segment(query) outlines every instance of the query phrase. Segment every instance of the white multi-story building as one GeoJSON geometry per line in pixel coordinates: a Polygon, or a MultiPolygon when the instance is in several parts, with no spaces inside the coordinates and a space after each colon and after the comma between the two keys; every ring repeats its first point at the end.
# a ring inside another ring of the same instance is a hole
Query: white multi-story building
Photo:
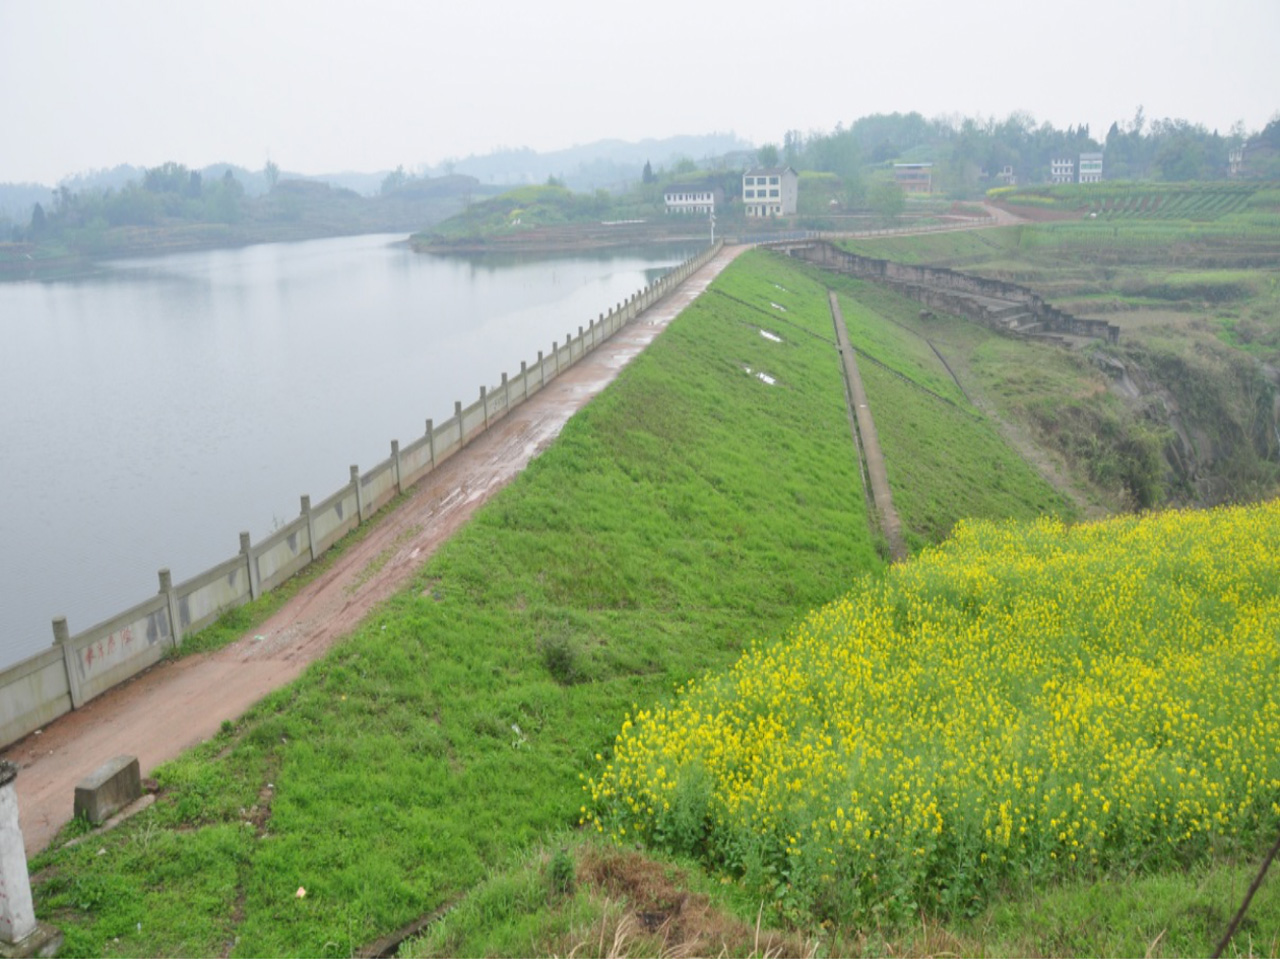
{"type": "Polygon", "coordinates": [[[746,171],[743,176],[743,200],[745,216],[752,217],[790,216],[797,212],[798,196],[798,176],[795,170],[788,166],[771,168],[757,168],[746,171]]]}
{"type": "Polygon", "coordinates": [[[1228,158],[1228,178],[1235,178],[1239,176],[1242,170],[1244,161],[1244,148],[1242,146],[1229,149],[1228,158]]]}
{"type": "Polygon", "coordinates": [[[1051,182],[1055,184],[1071,183],[1075,182],[1075,161],[1069,158],[1051,159],[1051,182]]]}
{"type": "Polygon", "coordinates": [[[723,191],[712,183],[672,184],[665,188],[663,196],[667,213],[710,214],[715,212],[717,206],[723,203],[723,191]]]}
{"type": "Polygon", "coordinates": [[[1103,154],[1099,151],[1089,153],[1080,153],[1079,158],[1079,183],[1092,183],[1101,182],[1103,178],[1103,154]]]}

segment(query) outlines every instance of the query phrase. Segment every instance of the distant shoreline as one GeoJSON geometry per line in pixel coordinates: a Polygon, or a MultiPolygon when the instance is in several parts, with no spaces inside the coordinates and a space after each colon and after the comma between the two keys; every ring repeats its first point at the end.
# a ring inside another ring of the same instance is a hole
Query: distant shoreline
{"type": "Polygon", "coordinates": [[[77,279],[98,273],[104,261],[218,249],[234,249],[261,244],[294,242],[378,233],[402,233],[404,238],[397,243],[409,245],[410,230],[381,228],[348,230],[316,230],[293,224],[281,230],[278,225],[270,225],[268,229],[225,233],[215,236],[206,231],[197,231],[185,226],[176,228],[147,228],[142,232],[123,237],[112,237],[110,243],[91,250],[62,249],[66,252],[56,252],[56,248],[28,243],[0,243],[0,281],[77,279]]]}
{"type": "Polygon", "coordinates": [[[0,282],[13,281],[79,279],[99,273],[105,261],[216,249],[232,249],[267,243],[281,243],[381,233],[403,233],[403,238],[395,243],[417,253],[438,255],[493,253],[568,253],[654,243],[707,241],[710,235],[689,225],[641,223],[609,224],[590,223],[543,228],[501,237],[429,240],[402,229],[316,230],[300,225],[265,225],[268,229],[212,231],[184,226],[173,228],[131,228],[93,250],[59,249],[46,245],[26,243],[0,243],[0,282]]]}
{"type": "Polygon", "coordinates": [[[676,223],[657,221],[586,222],[536,228],[498,235],[461,237],[454,239],[437,238],[417,233],[408,239],[414,252],[433,254],[468,254],[498,252],[526,253],[531,252],[576,252],[651,243],[710,243],[710,233],[704,220],[693,223],[676,223]]]}

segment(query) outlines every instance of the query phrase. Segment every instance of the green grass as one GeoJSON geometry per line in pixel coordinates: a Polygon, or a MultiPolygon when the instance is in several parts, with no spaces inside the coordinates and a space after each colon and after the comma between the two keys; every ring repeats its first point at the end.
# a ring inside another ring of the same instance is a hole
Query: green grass
{"type": "MultiPolygon", "coordinates": [[[[962,943],[970,944],[965,953],[972,956],[977,943],[988,956],[1055,956],[1180,957],[1209,955],[1224,934],[1265,854],[1261,849],[1254,856],[1153,875],[1121,875],[1093,883],[1081,881],[1035,890],[1008,899],[949,931],[962,943]]],[[[1223,955],[1229,957],[1280,957],[1280,888],[1273,873],[1255,898],[1241,926],[1223,955]]]]}
{"type": "MultiPolygon", "coordinates": [[[[666,956],[701,932],[715,934],[702,951],[685,949],[683,956],[937,956],[1044,957],[1111,956],[1181,957],[1207,955],[1218,942],[1255,874],[1265,851],[1172,872],[1142,873],[1122,872],[1103,878],[1036,884],[1009,890],[975,916],[943,921],[928,911],[901,929],[884,923],[861,930],[803,931],[784,940],[771,928],[727,929],[713,905],[741,894],[737,885],[724,886],[690,865],[651,859],[641,876],[627,860],[636,854],[575,838],[562,838],[489,875],[471,894],[401,947],[400,957],[505,956],[666,956]],[[699,924],[653,933],[625,917],[633,911],[664,917],[682,900],[692,908],[681,912],[699,924]],[[551,863],[565,849],[576,867],[576,885],[568,895],[560,895],[552,887],[551,863]],[[713,906],[709,918],[702,914],[708,894],[713,906]],[[769,944],[778,944],[777,953],[764,952],[769,944]],[[655,875],[671,882],[653,884],[655,875]]],[[[1225,952],[1226,957],[1280,956],[1280,887],[1269,877],[1255,898],[1241,928],[1225,952]]],[[[739,913],[752,914],[749,903],[739,913]]]]}
{"type": "Polygon", "coordinates": [[[841,309],[852,344],[858,353],[887,368],[925,389],[974,414],[967,397],[925,337],[890,322],[870,305],[863,303],[856,292],[841,294],[841,309]]]}
{"type": "MultiPolygon", "coordinates": [[[[913,550],[944,539],[958,520],[967,517],[1028,519],[1046,513],[1071,517],[1075,510],[1010,447],[987,418],[975,408],[930,343],[935,342],[942,354],[977,356],[984,346],[1009,352],[1001,371],[1025,370],[1028,390],[1041,367],[1063,357],[1040,346],[997,336],[981,326],[943,313],[921,317],[919,304],[875,284],[805,266],[798,267],[812,284],[810,296],[817,301],[822,281],[837,291],[852,345],[860,353],[859,366],[886,461],[894,502],[904,525],[904,535],[913,550]]],[[[1065,378],[1050,382],[1077,389],[1075,381],[1065,378]]]]}
{"type": "Polygon", "coordinates": [[[622,712],[733,658],[753,638],[775,636],[804,611],[836,595],[860,574],[882,568],[869,531],[835,350],[813,335],[768,341],[743,316],[752,311],[725,297],[707,296],[685,312],[606,392],[567,424],[559,439],[424,567],[419,577],[298,681],[270,696],[212,740],[159,769],[160,797],[152,808],[100,840],[39,856],[33,864],[39,915],[67,931],[67,952],[79,955],[343,955],[449,902],[547,836],[575,824],[582,799],[578,774],[609,744],[622,712]],[[773,387],[746,373],[744,366],[771,372],[773,387]]]}
{"type": "Polygon", "coordinates": [[[988,423],[919,390],[892,373],[873,365],[861,364],[859,368],[876,423],[894,502],[903,524],[904,536],[913,551],[946,538],[958,520],[968,517],[1030,519],[1043,514],[1071,516],[1073,512],[1066,501],[1022,460],[988,423]]]}
{"type": "Polygon", "coordinates": [[[848,239],[839,241],[840,248],[856,254],[914,264],[921,263],[940,264],[990,258],[1016,244],[1018,228],[990,228],[970,231],[954,231],[886,238],[848,239]]]}
{"type": "Polygon", "coordinates": [[[734,269],[723,275],[711,289],[716,294],[750,308],[738,314],[738,320],[749,326],[757,326],[792,339],[798,333],[823,340],[834,350],[835,336],[825,285],[813,272],[758,249],[741,255],[734,269]]]}

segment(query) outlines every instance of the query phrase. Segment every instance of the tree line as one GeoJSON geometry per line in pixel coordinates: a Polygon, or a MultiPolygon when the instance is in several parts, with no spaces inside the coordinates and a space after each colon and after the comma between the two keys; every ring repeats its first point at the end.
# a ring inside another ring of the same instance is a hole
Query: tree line
{"type": "Polygon", "coordinates": [[[1238,122],[1225,135],[1182,119],[1148,120],[1141,106],[1130,121],[1113,123],[1103,139],[1094,137],[1087,123],[1059,129],[1047,122],[1038,124],[1030,114],[1016,111],[1004,120],[968,118],[926,118],[917,112],[870,115],[827,133],[787,130],[781,145],[769,144],[760,150],[761,163],[782,162],[795,168],[836,173],[854,197],[862,197],[868,172],[895,162],[932,162],[936,188],[959,200],[977,194],[995,184],[996,174],[1008,167],[1020,183],[1049,182],[1051,159],[1077,159],[1081,152],[1103,152],[1105,179],[1182,181],[1227,179],[1233,151],[1244,150],[1247,174],[1270,179],[1280,177],[1275,151],[1280,150],[1280,114],[1262,132],[1251,134],[1238,122]]]}
{"type": "Polygon", "coordinates": [[[175,162],[145,169],[142,178],[130,180],[123,187],[74,190],[64,184],[54,189],[48,209],[41,203],[34,204],[30,223],[17,239],[36,241],[61,235],[67,231],[127,226],[151,226],[167,221],[201,222],[230,224],[238,222],[244,215],[245,189],[229,168],[220,177],[206,178],[202,173],[175,162]]]}

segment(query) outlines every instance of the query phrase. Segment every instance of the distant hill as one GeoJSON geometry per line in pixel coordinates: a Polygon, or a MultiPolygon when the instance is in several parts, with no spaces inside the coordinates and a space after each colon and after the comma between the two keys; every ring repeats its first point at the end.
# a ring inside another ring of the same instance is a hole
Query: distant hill
{"type": "MultiPolygon", "coordinates": [[[[81,172],[64,178],[55,185],[28,183],[0,183],[0,219],[8,219],[18,225],[26,224],[30,218],[34,204],[40,203],[48,209],[58,188],[65,188],[73,193],[122,190],[131,182],[143,182],[147,167],[121,164],[114,167],[81,172]]],[[[322,182],[366,197],[378,195],[387,171],[368,173],[346,171],[337,173],[310,175],[280,170],[280,180],[322,182]]],[[[252,198],[262,196],[269,191],[264,169],[251,170],[238,165],[220,162],[197,169],[204,180],[210,182],[220,180],[228,169],[243,188],[246,196],[252,198]]]]}
{"type": "MultiPolygon", "coordinates": [[[[501,149],[487,155],[446,162],[435,167],[419,166],[422,177],[439,178],[454,174],[472,177],[484,187],[542,184],[551,176],[574,190],[617,189],[637,182],[646,161],[657,171],[690,159],[705,169],[726,156],[754,154],[753,144],[732,134],[686,135],[638,141],[605,140],[541,154],[528,148],[501,149]]],[[[147,168],[122,163],[114,167],[81,172],[64,178],[57,184],[0,183],[0,217],[20,226],[28,223],[35,202],[49,207],[55,189],[62,186],[73,192],[110,190],[119,191],[131,181],[142,181],[147,168]]],[[[390,170],[367,172],[346,171],[311,175],[280,169],[280,179],[321,182],[368,197],[378,195],[390,170]]],[[[248,197],[258,197],[269,191],[264,170],[217,162],[198,169],[205,181],[220,179],[229,169],[248,197]]]]}
{"type": "Polygon", "coordinates": [[[451,161],[431,170],[433,175],[448,172],[471,175],[484,184],[520,185],[544,183],[552,176],[573,190],[613,189],[638,182],[645,163],[649,162],[654,170],[674,166],[682,160],[693,160],[703,167],[710,165],[704,162],[733,152],[754,150],[751,144],[732,133],[704,135],[688,135],[631,142],[611,139],[540,154],[527,148],[499,150],[484,156],[473,155],[461,160],[451,161]]]}

